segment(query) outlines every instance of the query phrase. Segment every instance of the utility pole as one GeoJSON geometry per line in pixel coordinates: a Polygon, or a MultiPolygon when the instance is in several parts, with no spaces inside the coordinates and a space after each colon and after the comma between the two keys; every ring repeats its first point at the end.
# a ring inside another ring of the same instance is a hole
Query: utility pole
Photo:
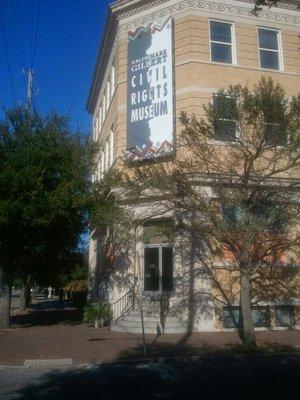
{"type": "Polygon", "coordinates": [[[29,69],[28,74],[27,91],[26,104],[26,108],[28,112],[31,112],[32,101],[33,85],[33,69],[29,69]]]}

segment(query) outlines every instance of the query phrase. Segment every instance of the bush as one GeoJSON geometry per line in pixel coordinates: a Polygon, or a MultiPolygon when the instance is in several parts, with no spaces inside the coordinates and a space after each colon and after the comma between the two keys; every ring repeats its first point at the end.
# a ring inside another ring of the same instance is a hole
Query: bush
{"type": "Polygon", "coordinates": [[[98,328],[99,326],[103,326],[108,323],[109,323],[110,319],[110,312],[109,305],[105,303],[99,301],[91,303],[84,308],[84,321],[93,323],[95,328],[98,328]]]}

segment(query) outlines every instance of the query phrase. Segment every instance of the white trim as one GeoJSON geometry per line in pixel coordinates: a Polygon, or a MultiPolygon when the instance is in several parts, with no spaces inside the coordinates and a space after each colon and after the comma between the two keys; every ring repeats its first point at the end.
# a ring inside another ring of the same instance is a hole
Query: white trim
{"type": "MultiPolygon", "coordinates": [[[[238,125],[236,121],[232,119],[228,119],[224,118],[219,120],[224,121],[234,121],[236,124],[235,136],[236,140],[231,141],[227,140],[222,141],[213,139],[213,143],[216,144],[225,145],[223,144],[229,145],[233,145],[237,144],[237,140],[239,139],[240,135],[240,130],[238,129],[238,125]]],[[[211,99],[211,103],[213,107],[214,105],[214,101],[213,103],[214,97],[218,97],[218,95],[217,93],[213,93],[211,99]]],[[[225,97],[229,98],[233,98],[232,96],[226,95],[225,97]]]]}
{"type": "Polygon", "coordinates": [[[225,20],[221,19],[209,18],[208,22],[209,26],[208,28],[209,34],[209,44],[210,58],[210,62],[219,64],[219,63],[228,65],[236,65],[237,63],[236,47],[235,28],[235,23],[232,21],[225,20]],[[225,24],[230,25],[231,41],[230,43],[212,40],[211,35],[211,22],[217,22],[225,24]],[[231,48],[231,61],[233,62],[221,62],[212,60],[212,43],[220,44],[230,46],[231,48]]]}
{"type": "Polygon", "coordinates": [[[263,70],[274,71],[284,71],[283,53],[282,44],[282,39],[281,30],[276,28],[272,28],[263,26],[257,26],[257,42],[258,50],[259,68],[263,70]],[[278,50],[264,48],[260,47],[259,40],[259,30],[267,30],[272,31],[277,33],[277,42],[278,50]],[[273,52],[278,54],[278,63],[279,67],[278,69],[272,68],[265,68],[261,66],[261,61],[260,50],[265,51],[273,52]]]}

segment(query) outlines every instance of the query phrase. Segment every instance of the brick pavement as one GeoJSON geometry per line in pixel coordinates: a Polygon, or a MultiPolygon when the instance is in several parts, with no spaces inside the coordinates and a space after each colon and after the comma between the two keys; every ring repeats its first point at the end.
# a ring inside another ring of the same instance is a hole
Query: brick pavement
{"type": "MultiPolygon", "coordinates": [[[[105,362],[131,358],[139,358],[143,357],[142,348],[142,335],[112,332],[106,328],[96,329],[87,324],[82,323],[82,315],[68,303],[61,305],[57,302],[44,302],[41,304],[35,305],[25,313],[21,313],[17,310],[13,311],[12,322],[12,328],[8,330],[0,330],[0,365],[22,365],[26,359],[41,359],[45,360],[54,359],[71,359],[74,364],[105,362]]],[[[196,356],[194,355],[242,351],[240,341],[236,332],[213,332],[211,333],[195,333],[187,337],[178,334],[172,335],[163,335],[158,338],[154,335],[147,335],[148,356],[156,358],[163,357],[196,356]]],[[[300,331],[261,331],[257,333],[258,344],[262,347],[282,351],[300,351],[300,331]]]]}

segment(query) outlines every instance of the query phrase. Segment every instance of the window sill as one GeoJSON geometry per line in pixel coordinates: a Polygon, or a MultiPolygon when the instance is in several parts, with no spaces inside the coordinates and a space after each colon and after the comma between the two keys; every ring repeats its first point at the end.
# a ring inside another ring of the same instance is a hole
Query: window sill
{"type": "Polygon", "coordinates": [[[213,144],[220,146],[227,146],[236,145],[234,146],[238,145],[238,142],[236,141],[225,141],[215,140],[211,140],[210,143],[213,144]]]}
{"type": "Polygon", "coordinates": [[[266,68],[260,67],[260,70],[268,72],[284,72],[284,69],[277,69],[273,68],[275,69],[270,68],[266,68]]]}
{"type": "Polygon", "coordinates": [[[214,61],[210,60],[210,63],[216,65],[231,66],[239,66],[237,65],[239,64],[235,63],[230,62],[232,63],[214,61]]]}

